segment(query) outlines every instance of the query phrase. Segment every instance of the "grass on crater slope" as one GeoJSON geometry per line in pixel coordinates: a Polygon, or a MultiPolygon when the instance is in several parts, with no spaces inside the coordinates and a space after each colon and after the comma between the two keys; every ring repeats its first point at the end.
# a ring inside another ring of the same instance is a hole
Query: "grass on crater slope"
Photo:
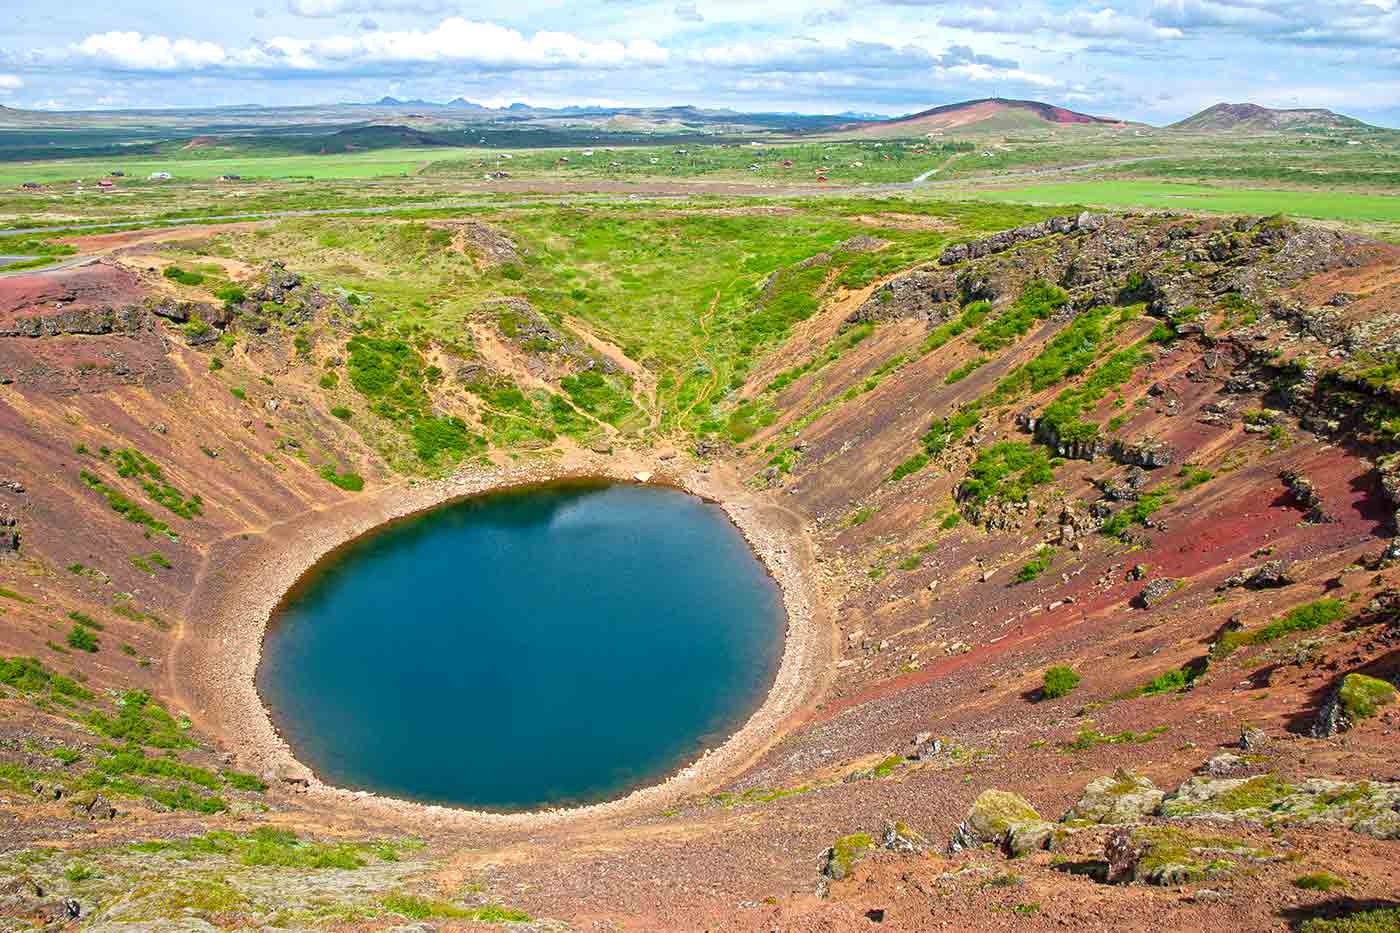
{"type": "Polygon", "coordinates": [[[726,204],[693,204],[683,209],[658,209],[651,205],[580,208],[545,206],[474,215],[508,234],[523,247],[521,263],[485,269],[450,248],[451,233],[431,224],[438,217],[464,215],[429,213],[415,220],[317,218],[288,220],[266,229],[227,233],[214,245],[250,261],[279,257],[319,282],[373,298],[362,310],[363,320],[380,337],[443,347],[466,359],[473,354],[466,323],[484,300],[505,295],[526,298],[546,316],[578,320],[657,376],[660,429],[693,429],[720,416],[732,391],[742,384],[750,368],[788,334],[793,324],[815,313],[826,288],[859,287],[880,276],[936,256],[950,236],[973,236],[1044,216],[1047,212],[1032,208],[963,202],[916,205],[896,199],[835,202],[789,202],[783,212],[731,210],[726,204]],[[873,253],[838,250],[841,242],[860,235],[876,236],[889,244],[873,253]],[[880,213],[927,215],[927,227],[879,223],[880,213]]]}

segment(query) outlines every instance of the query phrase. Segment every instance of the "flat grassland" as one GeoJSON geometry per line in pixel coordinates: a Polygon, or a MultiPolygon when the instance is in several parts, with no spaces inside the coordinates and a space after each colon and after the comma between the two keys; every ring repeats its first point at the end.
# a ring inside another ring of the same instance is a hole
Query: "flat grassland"
{"type": "Polygon", "coordinates": [[[1400,196],[1365,192],[1304,190],[1244,187],[1239,185],[1170,182],[1133,179],[1063,182],[967,192],[971,197],[1017,203],[1122,207],[1257,214],[1284,213],[1302,218],[1387,223],[1400,222],[1400,196]]]}
{"type": "Polygon", "coordinates": [[[669,142],[643,146],[599,133],[576,133],[565,146],[511,148],[506,146],[396,146],[394,133],[368,139],[366,150],[317,154],[286,151],[311,146],[305,138],[269,140],[206,137],[168,141],[112,156],[8,162],[0,145],[0,226],[15,228],[86,222],[127,222],[296,210],[401,207],[504,192],[577,195],[588,190],[689,195],[710,191],[753,198],[829,191],[833,197],[882,195],[947,201],[972,198],[1047,205],[1285,214],[1339,223],[1388,238],[1400,238],[1400,133],[1383,129],[1263,135],[1196,135],[1136,129],[1072,133],[1024,130],[988,136],[864,140],[760,139],[669,142]],[[114,171],[125,172],[112,190],[99,192],[92,183],[114,171]],[[170,181],[148,181],[152,172],[170,172],[170,181]],[[214,182],[225,174],[241,176],[237,182],[214,182]],[[44,186],[38,190],[19,190],[25,181],[44,186]]]}
{"type": "Polygon", "coordinates": [[[203,158],[174,154],[168,157],[140,156],[30,162],[0,162],[0,186],[16,186],[28,182],[47,184],[81,179],[93,183],[115,171],[124,172],[128,179],[120,179],[122,184],[145,179],[151,173],[168,172],[177,180],[210,180],[226,175],[237,175],[250,179],[306,178],[321,179],[351,179],[413,174],[432,161],[450,156],[455,150],[433,148],[429,149],[392,149],[323,155],[264,156],[253,154],[238,156],[203,158]]]}

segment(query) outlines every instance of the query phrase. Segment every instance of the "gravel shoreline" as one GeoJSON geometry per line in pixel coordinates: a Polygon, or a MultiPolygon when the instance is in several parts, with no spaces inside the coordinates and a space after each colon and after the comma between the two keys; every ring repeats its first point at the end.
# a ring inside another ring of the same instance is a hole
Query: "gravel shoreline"
{"type": "Polygon", "coordinates": [[[386,488],[288,521],[256,535],[235,535],[213,547],[192,593],[169,668],[170,688],[197,723],[217,739],[242,767],[299,790],[310,804],[353,805],[356,815],[431,828],[530,828],[655,810],[685,796],[704,792],[739,773],[782,735],[790,716],[815,700],[830,662],[830,638],[816,608],[813,553],[799,518],[760,493],[753,493],[721,467],[679,467],[679,457],[664,460],[640,454],[596,455],[577,450],[552,463],[491,469],[468,469],[444,479],[386,488]],[[425,804],[330,786],[299,761],[277,731],[256,690],[255,679],[266,626],[287,591],[320,560],[344,544],[384,524],[462,498],[504,488],[578,476],[667,484],[720,504],[782,591],[787,620],[782,658],[776,678],[761,707],[723,743],[661,781],[611,801],[584,806],[513,813],[492,813],[425,804]]]}

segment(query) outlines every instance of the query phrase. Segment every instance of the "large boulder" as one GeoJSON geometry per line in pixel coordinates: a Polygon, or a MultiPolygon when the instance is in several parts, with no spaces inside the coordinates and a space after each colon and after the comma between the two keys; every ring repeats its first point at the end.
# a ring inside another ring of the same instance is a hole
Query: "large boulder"
{"type": "Polygon", "coordinates": [[[1357,673],[1352,673],[1345,676],[1322,706],[1310,730],[1312,737],[1325,738],[1350,729],[1360,720],[1374,716],[1379,707],[1395,702],[1397,689],[1389,682],[1357,673]]]}
{"type": "Polygon", "coordinates": [[[1119,768],[1114,774],[1100,778],[1087,785],[1079,800],[1064,816],[1064,822],[1081,821],[1099,824],[1120,824],[1135,823],[1155,813],[1165,796],[1165,792],[1157,787],[1149,778],[1119,768]]]}
{"type": "Polygon", "coordinates": [[[1053,842],[1055,826],[1041,818],[1039,813],[1023,798],[1014,793],[989,788],[977,797],[962,823],[956,828],[948,848],[954,852],[990,844],[1003,848],[1013,855],[1020,855],[1035,849],[1047,847],[1053,842]]]}

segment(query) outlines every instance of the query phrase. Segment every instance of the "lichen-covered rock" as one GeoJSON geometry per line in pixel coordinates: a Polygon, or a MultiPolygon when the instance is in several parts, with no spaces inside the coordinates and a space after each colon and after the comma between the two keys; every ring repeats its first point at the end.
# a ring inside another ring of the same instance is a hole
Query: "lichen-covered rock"
{"type": "Polygon", "coordinates": [[[1346,675],[1321,708],[1310,730],[1312,736],[1318,738],[1328,737],[1348,730],[1361,720],[1374,716],[1380,707],[1396,702],[1396,689],[1392,684],[1380,679],[1356,673],[1346,675]]]}
{"type": "Polygon", "coordinates": [[[1238,747],[1244,750],[1255,750],[1267,747],[1271,741],[1267,733],[1258,727],[1246,726],[1242,729],[1238,747]]]}
{"type": "Polygon", "coordinates": [[[892,821],[885,824],[882,836],[882,845],[886,850],[909,853],[926,851],[930,844],[925,836],[901,821],[892,821]]]}
{"type": "Polygon", "coordinates": [[[1180,585],[1180,581],[1168,578],[1162,578],[1149,582],[1132,600],[1134,606],[1144,609],[1150,609],[1158,605],[1168,598],[1180,585]]]}
{"type": "Polygon", "coordinates": [[[1136,442],[1115,442],[1110,449],[1111,455],[1121,463],[1137,466],[1146,469],[1156,469],[1171,465],[1178,458],[1175,449],[1169,445],[1151,438],[1145,438],[1136,442]]]}
{"type": "Polygon", "coordinates": [[[491,298],[480,305],[480,313],[493,321],[501,336],[527,354],[542,357],[556,357],[581,370],[612,374],[618,370],[616,364],[605,355],[593,351],[583,340],[563,326],[554,323],[526,299],[517,297],[491,298]]]}
{"type": "Polygon", "coordinates": [[[0,337],[44,338],[62,336],[97,336],[111,334],[134,336],[149,329],[150,317],[145,309],[137,305],[128,305],[120,307],[67,308],[48,315],[29,317],[18,317],[0,325],[0,337]]]}
{"type": "Polygon", "coordinates": [[[1131,830],[1117,829],[1106,839],[1105,856],[1109,864],[1108,879],[1115,883],[1139,882],[1159,886],[1175,886],[1230,876],[1241,864],[1279,861],[1283,857],[1269,850],[1254,847],[1240,840],[1218,836],[1202,836],[1168,827],[1146,827],[1131,830]]]}
{"type": "Polygon", "coordinates": [[[1280,560],[1270,560],[1259,566],[1247,568],[1227,578],[1219,589],[1226,589],[1240,587],[1255,590],[1278,588],[1290,585],[1295,582],[1286,564],[1280,560]]]}
{"type": "Polygon", "coordinates": [[[949,273],[924,270],[916,270],[899,276],[881,286],[847,319],[847,323],[880,322],[903,319],[924,320],[933,325],[946,320],[957,311],[960,292],[956,279],[949,273]]]}
{"type": "Polygon", "coordinates": [[[1351,673],[1344,678],[1338,691],[1338,695],[1345,714],[1353,723],[1375,715],[1380,707],[1394,703],[1396,698],[1396,688],[1389,682],[1363,674],[1351,673]]]}
{"type": "Polygon", "coordinates": [[[1167,796],[1160,809],[1160,815],[1174,819],[1199,819],[1217,822],[1244,820],[1269,824],[1331,824],[1383,839],[1400,838],[1400,783],[1372,781],[1349,782],[1314,778],[1293,785],[1271,774],[1247,778],[1215,778],[1204,776],[1193,777],[1167,796]]]}
{"type": "Polygon", "coordinates": [[[1030,820],[1013,823],[1007,830],[1003,846],[1009,856],[1018,858],[1036,851],[1053,848],[1058,833],[1065,831],[1050,822],[1042,820],[1030,820]]]}
{"type": "Polygon", "coordinates": [[[1055,425],[1042,419],[1036,421],[1035,435],[1037,440],[1053,449],[1059,457],[1076,460],[1093,461],[1108,452],[1108,443],[1097,432],[1089,436],[1063,436],[1055,425]]]}
{"type": "Polygon", "coordinates": [[[1335,522],[1336,518],[1327,512],[1312,480],[1297,470],[1285,470],[1278,474],[1286,487],[1305,512],[1304,520],[1305,524],[1323,524],[1335,522]]]}
{"type": "Polygon", "coordinates": [[[1201,773],[1217,777],[1225,776],[1236,773],[1244,769],[1246,765],[1245,760],[1239,756],[1228,752],[1223,752],[1214,756],[1197,770],[1201,773]]]}
{"type": "Polygon", "coordinates": [[[1017,794],[989,788],[980,794],[968,812],[964,820],[957,828],[950,843],[950,851],[955,852],[988,844],[1005,845],[1010,831],[1018,824],[1044,822],[1039,814],[1030,804],[1017,794]]]}
{"type": "Polygon", "coordinates": [[[868,833],[856,833],[839,838],[823,855],[822,875],[831,881],[840,881],[847,877],[855,865],[875,848],[875,842],[868,833]]]}
{"type": "Polygon", "coordinates": [[[1023,243],[1055,234],[1073,232],[1088,224],[1084,229],[1098,229],[1102,224],[1102,216],[1086,213],[1076,216],[1058,216],[1039,222],[1003,231],[981,239],[948,247],[940,256],[939,263],[945,266],[972,259],[976,259],[1004,252],[1023,243]]]}
{"type": "Polygon", "coordinates": [[[482,268],[494,268],[504,265],[512,265],[520,262],[523,254],[528,254],[528,250],[522,247],[513,239],[489,225],[474,221],[452,224],[455,229],[450,249],[465,255],[470,253],[482,268]]]}
{"type": "Polygon", "coordinates": [[[1101,824],[1121,824],[1138,822],[1156,812],[1166,793],[1157,787],[1149,778],[1119,768],[1113,775],[1100,778],[1088,784],[1079,800],[1063,817],[1063,821],[1082,821],[1101,824]]]}

